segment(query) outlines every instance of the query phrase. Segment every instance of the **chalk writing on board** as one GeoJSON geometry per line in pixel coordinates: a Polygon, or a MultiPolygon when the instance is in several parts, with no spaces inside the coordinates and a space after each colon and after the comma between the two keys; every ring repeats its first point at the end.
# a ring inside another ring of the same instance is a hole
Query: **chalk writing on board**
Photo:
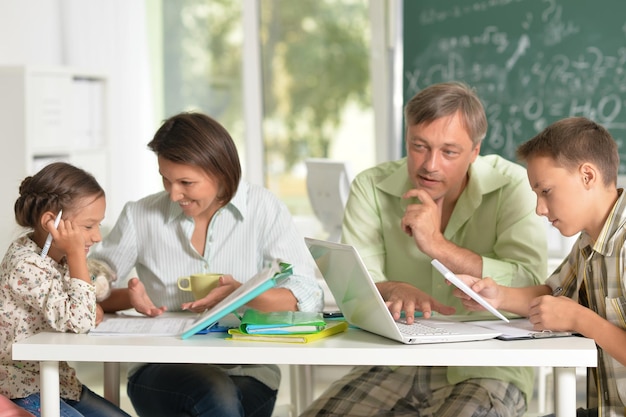
{"type": "MultiPolygon", "coordinates": [[[[626,4],[618,0],[600,0],[593,2],[577,0],[497,0],[444,2],[433,0],[408,1],[404,2],[404,102],[427,85],[447,80],[461,80],[476,88],[487,112],[489,128],[480,153],[497,153],[514,160],[516,147],[554,121],[568,116],[586,116],[604,125],[617,141],[621,154],[625,153],[626,127],[626,4]]],[[[626,156],[621,156],[620,174],[626,174],[626,156]]]]}

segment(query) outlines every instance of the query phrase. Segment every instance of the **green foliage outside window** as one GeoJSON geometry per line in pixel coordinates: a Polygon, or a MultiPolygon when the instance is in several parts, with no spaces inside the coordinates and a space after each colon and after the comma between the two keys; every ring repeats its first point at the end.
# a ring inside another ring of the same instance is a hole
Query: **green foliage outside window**
{"type": "MultiPolygon", "coordinates": [[[[264,131],[266,158],[271,159],[281,156],[283,168],[288,171],[305,157],[327,157],[330,145],[341,120],[343,108],[348,104],[370,106],[369,43],[369,24],[367,0],[260,0],[264,104],[264,131]]],[[[185,110],[198,109],[212,115],[228,129],[240,145],[243,132],[241,63],[242,53],[241,0],[166,0],[163,4],[165,78],[164,101],[166,116],[185,110]]]]}

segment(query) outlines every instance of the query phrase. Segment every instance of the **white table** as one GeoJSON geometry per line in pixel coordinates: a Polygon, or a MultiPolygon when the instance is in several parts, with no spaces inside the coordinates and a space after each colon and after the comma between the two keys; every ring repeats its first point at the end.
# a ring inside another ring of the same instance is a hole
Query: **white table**
{"type": "MultiPolygon", "coordinates": [[[[575,416],[576,402],[576,367],[597,367],[597,351],[593,340],[577,337],[514,341],[489,340],[485,341],[420,345],[405,345],[356,329],[350,329],[346,332],[308,344],[288,344],[253,342],[236,342],[224,340],[224,334],[197,335],[187,340],[171,337],[157,337],[137,336],[133,337],[81,335],[65,333],[40,333],[13,345],[13,360],[40,361],[42,412],[46,417],[59,417],[59,380],[58,361],[99,362],[115,364],[106,368],[105,397],[115,396],[114,391],[107,394],[106,386],[116,378],[119,385],[119,362],[186,363],[241,363],[305,365],[379,365],[402,366],[420,365],[439,366],[547,366],[555,368],[555,410],[557,416],[575,416]]],[[[298,367],[306,373],[307,367],[298,367]]]]}

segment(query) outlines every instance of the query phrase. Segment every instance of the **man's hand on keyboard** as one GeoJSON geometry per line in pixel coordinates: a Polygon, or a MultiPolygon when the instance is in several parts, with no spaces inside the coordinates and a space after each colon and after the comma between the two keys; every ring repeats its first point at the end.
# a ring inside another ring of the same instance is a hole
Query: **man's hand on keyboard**
{"type": "Polygon", "coordinates": [[[430,318],[433,311],[446,315],[454,314],[456,312],[455,308],[441,303],[429,295],[415,287],[407,283],[403,282],[385,281],[376,284],[378,289],[386,303],[395,321],[399,320],[404,310],[407,324],[412,324],[414,320],[414,315],[415,311],[421,311],[424,318],[430,318]]]}

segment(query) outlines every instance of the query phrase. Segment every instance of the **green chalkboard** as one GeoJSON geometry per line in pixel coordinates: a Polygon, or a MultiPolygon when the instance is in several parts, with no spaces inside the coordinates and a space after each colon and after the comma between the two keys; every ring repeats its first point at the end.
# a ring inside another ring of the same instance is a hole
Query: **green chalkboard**
{"type": "Polygon", "coordinates": [[[481,149],[481,154],[496,153],[514,161],[516,147],[556,120],[571,116],[586,116],[605,126],[617,141],[621,156],[620,174],[626,174],[626,148],[623,144],[626,137],[626,0],[403,0],[404,102],[427,85],[452,80],[464,81],[476,89],[486,109],[489,128],[481,149]]]}

